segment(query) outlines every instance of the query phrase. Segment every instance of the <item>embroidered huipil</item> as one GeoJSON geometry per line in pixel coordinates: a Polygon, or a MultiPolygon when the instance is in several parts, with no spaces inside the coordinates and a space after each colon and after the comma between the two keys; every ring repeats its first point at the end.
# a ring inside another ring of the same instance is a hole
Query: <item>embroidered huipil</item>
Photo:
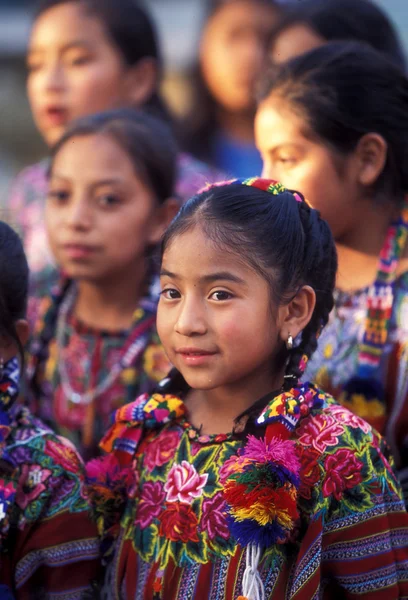
{"type": "Polygon", "coordinates": [[[385,435],[396,460],[400,478],[408,500],[408,291],[408,272],[400,273],[399,265],[408,241],[408,199],[406,199],[399,219],[389,227],[384,245],[379,256],[378,271],[374,283],[366,289],[349,294],[336,290],[334,307],[327,326],[323,330],[317,350],[306,368],[307,376],[336,397],[338,401],[372,424],[381,434],[385,435]]]}
{"type": "MultiPolygon", "coordinates": [[[[379,431],[387,437],[396,458],[400,455],[401,467],[408,467],[408,442],[407,438],[408,426],[408,272],[397,278],[388,338],[382,353],[380,366],[376,373],[379,382],[385,382],[385,404],[376,399],[369,401],[362,395],[354,397],[352,403],[344,398],[344,405],[369,422],[379,431]]],[[[342,403],[342,390],[344,385],[356,373],[358,366],[358,346],[364,334],[368,288],[352,294],[335,291],[335,306],[327,324],[320,337],[318,348],[308,364],[306,372],[307,376],[316,381],[319,386],[333,395],[342,403]]]]}
{"type": "Polygon", "coordinates": [[[63,303],[73,286],[72,282],[65,282],[56,288],[53,295],[42,300],[29,352],[27,375],[29,404],[33,412],[60,434],[71,440],[84,457],[88,459],[98,454],[98,443],[111,421],[111,415],[119,407],[135,399],[140,393],[152,391],[158,381],[166,375],[171,367],[158,338],[155,325],[157,301],[153,291],[141,299],[135,312],[132,327],[127,331],[110,332],[89,328],[75,318],[71,309],[58,339],[58,322],[63,303]],[[85,395],[105,381],[117,364],[132,345],[135,349],[130,366],[121,370],[113,382],[88,402],[85,395]]]}
{"type": "MultiPolygon", "coordinates": [[[[114,424],[101,444],[110,454],[87,464],[89,492],[102,536],[102,546],[108,566],[105,587],[105,597],[140,600],[237,600],[243,593],[243,576],[247,566],[245,549],[238,544],[230,531],[241,527],[242,538],[253,530],[251,518],[262,524],[263,514],[258,503],[236,513],[247,525],[236,521],[233,529],[231,508],[227,503],[226,482],[234,476],[237,453],[246,443],[235,434],[202,436],[190,425],[185,405],[178,396],[156,394],[151,397],[144,396],[118,411],[114,424]]],[[[274,526],[278,542],[263,549],[258,569],[267,600],[298,600],[347,598],[396,600],[408,596],[408,517],[384,442],[367,423],[312,386],[308,386],[309,394],[318,399],[317,408],[304,411],[297,400],[288,402],[287,422],[295,424],[289,440],[296,452],[300,475],[297,485],[297,508],[300,516],[287,541],[278,543],[284,529],[274,526]]],[[[290,459],[278,448],[273,428],[268,453],[281,463],[275,474],[285,492],[290,459]]],[[[290,525],[285,506],[279,506],[282,494],[270,490],[273,502],[265,503],[262,510],[290,525]]],[[[286,410],[279,397],[266,406],[258,422],[279,419],[286,410]]],[[[234,495],[236,504],[245,503],[245,494],[234,495]]],[[[246,477],[248,491],[254,478],[246,477]]],[[[250,457],[245,456],[237,461],[246,464],[250,457]]],[[[267,495],[268,489],[263,489],[259,497],[267,495]]]]}
{"type": "Polygon", "coordinates": [[[18,395],[18,384],[19,372],[17,358],[6,364],[0,385],[0,597],[5,599],[56,598],[75,600],[83,597],[83,593],[90,590],[100,574],[99,552],[96,528],[90,517],[89,508],[83,494],[83,465],[77,453],[69,442],[57,436],[37,419],[30,414],[27,408],[12,404],[18,395]]]}

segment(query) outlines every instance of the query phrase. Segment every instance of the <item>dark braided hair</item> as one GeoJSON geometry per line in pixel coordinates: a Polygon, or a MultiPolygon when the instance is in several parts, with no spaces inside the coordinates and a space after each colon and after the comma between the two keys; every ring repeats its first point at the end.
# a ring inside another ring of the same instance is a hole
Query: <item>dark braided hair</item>
{"type": "Polygon", "coordinates": [[[334,303],[333,296],[337,266],[337,256],[334,241],[329,227],[316,210],[309,207],[299,193],[286,190],[280,183],[262,179],[248,179],[222,183],[210,186],[190,199],[182,208],[166,232],[162,242],[161,256],[173,239],[196,225],[200,226],[208,237],[223,251],[235,254],[245,261],[269,283],[273,304],[289,303],[303,286],[308,285],[316,292],[316,304],[310,321],[291,350],[282,347],[281,357],[286,363],[284,389],[289,389],[298,383],[307,361],[316,349],[319,333],[326,324],[334,303]]]}
{"type": "Polygon", "coordinates": [[[27,262],[22,243],[18,235],[9,225],[4,222],[0,221],[0,334],[14,341],[15,344],[19,351],[21,364],[24,366],[24,350],[20,341],[15,325],[18,320],[25,318],[27,305],[29,272],[27,262]]]}

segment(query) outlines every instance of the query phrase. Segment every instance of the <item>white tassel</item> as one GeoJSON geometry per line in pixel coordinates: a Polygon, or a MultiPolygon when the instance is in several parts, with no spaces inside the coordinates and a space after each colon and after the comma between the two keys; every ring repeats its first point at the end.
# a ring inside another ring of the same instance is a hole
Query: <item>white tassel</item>
{"type": "Polygon", "coordinates": [[[258,569],[261,556],[261,549],[258,545],[252,544],[248,544],[246,552],[246,567],[243,576],[242,588],[243,596],[250,600],[265,600],[265,590],[258,569]]]}

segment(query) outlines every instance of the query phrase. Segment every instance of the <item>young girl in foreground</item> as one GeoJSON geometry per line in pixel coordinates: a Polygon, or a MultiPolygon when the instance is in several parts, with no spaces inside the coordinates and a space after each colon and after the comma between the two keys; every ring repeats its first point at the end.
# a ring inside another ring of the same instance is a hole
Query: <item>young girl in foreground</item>
{"type": "Polygon", "coordinates": [[[46,217],[50,245],[65,278],[52,296],[45,298],[41,304],[31,351],[29,375],[35,413],[72,440],[87,457],[93,456],[100,438],[108,425],[111,412],[144,391],[149,391],[167,372],[169,365],[155,333],[157,297],[150,288],[155,280],[148,256],[177,210],[177,202],[171,198],[175,177],[175,145],[167,127],[155,118],[130,110],[121,110],[89,117],[69,128],[55,148],[52,159],[46,217]]]}
{"type": "Polygon", "coordinates": [[[40,421],[32,416],[26,408],[17,404],[21,366],[24,362],[23,349],[28,333],[28,326],[25,318],[28,284],[28,268],[21,242],[15,232],[6,223],[0,222],[0,598],[4,600],[38,598],[60,598],[79,599],[86,590],[90,591],[92,582],[99,574],[99,552],[96,528],[90,518],[88,506],[82,495],[83,466],[79,457],[69,442],[57,436],[40,421]]]}
{"type": "Polygon", "coordinates": [[[92,495],[107,551],[114,540],[113,557],[106,583],[106,597],[148,599],[266,599],[357,598],[394,600],[407,596],[408,519],[385,443],[370,426],[315,387],[299,380],[332,308],[337,259],[328,225],[297,195],[270,180],[249,180],[214,186],[191,199],[174,220],[163,240],[158,328],[165,350],[176,369],[162,382],[160,394],[145,395],[117,412],[115,422],[101,444],[112,454],[88,464],[92,495]],[[119,497],[114,505],[111,495],[123,487],[124,511],[120,520],[119,497]]]}
{"type": "Polygon", "coordinates": [[[357,43],[332,43],[291,61],[272,73],[265,83],[264,98],[259,107],[256,120],[257,142],[264,159],[264,173],[300,190],[313,207],[319,210],[330,226],[335,237],[339,260],[334,309],[320,341],[318,351],[308,366],[307,375],[351,410],[371,423],[381,434],[385,434],[397,463],[408,502],[408,321],[407,317],[408,287],[408,201],[408,79],[380,53],[357,43]]]}

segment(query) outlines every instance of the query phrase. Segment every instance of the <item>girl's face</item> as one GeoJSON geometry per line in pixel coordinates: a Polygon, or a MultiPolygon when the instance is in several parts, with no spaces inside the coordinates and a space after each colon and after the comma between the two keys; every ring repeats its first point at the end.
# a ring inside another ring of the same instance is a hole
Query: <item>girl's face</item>
{"type": "Polygon", "coordinates": [[[96,134],[71,139],[63,146],[54,159],[46,207],[46,224],[51,248],[58,264],[69,277],[96,282],[112,279],[139,272],[148,245],[157,243],[166,225],[163,217],[165,205],[159,206],[154,195],[137,174],[134,165],[124,150],[108,135],[96,134]]]}
{"type": "Polygon", "coordinates": [[[321,215],[329,224],[336,239],[340,238],[355,226],[358,208],[358,199],[361,194],[352,153],[345,157],[341,156],[330,150],[322,142],[307,135],[309,128],[303,119],[278,98],[271,96],[260,105],[255,120],[255,131],[256,143],[264,161],[263,177],[279,180],[287,188],[300,191],[312,207],[320,211],[321,215]]]}
{"type": "Polygon", "coordinates": [[[312,28],[305,24],[297,23],[281,31],[274,40],[270,54],[272,61],[276,63],[282,63],[311,50],[325,44],[327,41],[313,30],[312,28]]]}
{"type": "Polygon", "coordinates": [[[203,34],[200,49],[200,63],[205,82],[216,101],[225,109],[232,112],[238,112],[253,109],[255,104],[254,95],[254,88],[264,62],[265,56],[266,37],[277,19],[277,12],[274,8],[253,0],[235,0],[224,4],[210,19],[203,34]]]}
{"type": "Polygon", "coordinates": [[[200,227],[197,226],[177,236],[170,243],[163,256],[161,275],[161,296],[159,304],[157,322],[158,332],[170,361],[180,371],[187,382],[193,389],[210,390],[239,386],[242,393],[243,386],[260,396],[273,388],[273,359],[281,342],[280,335],[280,308],[272,308],[269,287],[265,280],[236,256],[220,250],[206,237],[200,227]]]}
{"type": "Polygon", "coordinates": [[[76,2],[67,2],[45,11],[36,21],[31,32],[27,61],[28,67],[28,95],[35,123],[47,143],[51,146],[59,139],[69,122],[76,118],[108,109],[122,106],[127,103],[130,84],[128,80],[130,70],[126,66],[119,52],[110,40],[101,22],[86,11],[76,2]]]}

